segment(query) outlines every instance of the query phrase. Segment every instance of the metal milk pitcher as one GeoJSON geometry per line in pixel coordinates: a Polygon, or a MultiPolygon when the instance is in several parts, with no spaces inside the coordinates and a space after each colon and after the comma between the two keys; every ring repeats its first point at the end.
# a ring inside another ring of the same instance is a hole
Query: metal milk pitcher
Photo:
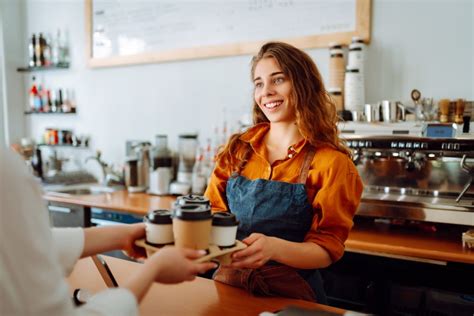
{"type": "Polygon", "coordinates": [[[376,122],[380,121],[380,103],[375,103],[377,104],[365,104],[364,108],[364,112],[365,118],[367,122],[376,122]]]}
{"type": "Polygon", "coordinates": [[[384,122],[391,122],[404,121],[405,119],[405,107],[400,101],[396,101],[384,100],[381,103],[382,117],[384,122]]]}

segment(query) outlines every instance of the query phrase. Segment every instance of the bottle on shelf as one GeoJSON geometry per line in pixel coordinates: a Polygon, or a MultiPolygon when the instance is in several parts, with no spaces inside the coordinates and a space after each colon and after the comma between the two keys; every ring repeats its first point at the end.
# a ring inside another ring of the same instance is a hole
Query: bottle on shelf
{"type": "Polygon", "coordinates": [[[29,92],[29,111],[30,111],[34,112],[40,105],[39,95],[38,90],[36,83],[36,79],[34,76],[32,79],[32,83],[29,92]]]}
{"type": "Polygon", "coordinates": [[[43,51],[44,59],[44,65],[42,65],[47,67],[52,65],[51,56],[51,37],[50,33],[45,35],[43,51]]]}
{"type": "Polygon", "coordinates": [[[57,92],[56,112],[62,112],[63,98],[63,94],[62,89],[58,89],[57,92]]]}
{"type": "Polygon", "coordinates": [[[191,190],[193,194],[202,195],[206,189],[207,183],[207,171],[204,164],[204,157],[203,153],[204,151],[201,147],[198,151],[192,173],[192,183],[191,190]]]}
{"type": "Polygon", "coordinates": [[[212,149],[212,143],[211,138],[207,138],[207,142],[206,147],[204,154],[204,165],[206,169],[207,179],[209,180],[215,165],[215,156],[212,149]]]}
{"type": "Polygon", "coordinates": [[[37,40],[36,41],[35,51],[36,53],[36,67],[41,67],[45,65],[44,49],[45,45],[45,40],[42,33],[39,33],[39,36],[37,40]]]}
{"type": "Polygon", "coordinates": [[[53,89],[51,89],[50,92],[51,105],[50,110],[51,112],[56,113],[58,111],[58,107],[57,96],[56,91],[53,89]]]}
{"type": "Polygon", "coordinates": [[[60,44],[59,43],[60,32],[58,29],[57,34],[58,35],[54,37],[51,42],[51,61],[53,65],[58,65],[59,63],[59,48],[60,44]]]}
{"type": "Polygon", "coordinates": [[[69,49],[68,34],[66,31],[63,35],[59,29],[57,35],[58,55],[58,64],[68,64],[70,60],[69,59],[69,49]]]}
{"type": "Polygon", "coordinates": [[[62,112],[68,113],[71,112],[71,108],[72,109],[69,97],[68,90],[66,89],[59,89],[63,91],[63,101],[61,105],[61,108],[62,112]]]}
{"type": "Polygon", "coordinates": [[[50,89],[46,89],[44,90],[43,107],[43,112],[44,112],[48,113],[51,112],[51,104],[52,106],[51,99],[51,93],[50,89]]]}
{"type": "Polygon", "coordinates": [[[31,67],[35,67],[36,65],[37,58],[36,55],[36,35],[34,34],[32,34],[32,36],[29,42],[28,48],[29,58],[28,66],[31,67]]]}

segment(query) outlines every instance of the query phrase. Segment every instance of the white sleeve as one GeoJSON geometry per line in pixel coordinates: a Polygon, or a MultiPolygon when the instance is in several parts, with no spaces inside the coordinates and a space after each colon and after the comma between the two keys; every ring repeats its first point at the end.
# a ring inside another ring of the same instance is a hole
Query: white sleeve
{"type": "Polygon", "coordinates": [[[138,315],[138,304],[135,297],[129,290],[121,288],[116,288],[114,289],[109,289],[93,296],[88,302],[77,309],[77,315],[106,315],[121,316],[138,315]]]}
{"type": "Polygon", "coordinates": [[[107,290],[95,297],[86,308],[74,308],[69,292],[69,287],[63,276],[63,270],[58,259],[59,255],[55,246],[49,223],[48,211],[42,197],[41,189],[27,170],[18,155],[0,146],[0,315],[92,315],[118,315],[117,310],[122,311],[119,315],[134,315],[138,313],[137,304],[132,293],[125,289],[117,290],[107,290]]]}
{"type": "Polygon", "coordinates": [[[80,257],[83,251],[84,245],[84,230],[80,227],[75,228],[54,228],[52,229],[54,245],[59,257],[59,262],[62,268],[65,275],[69,275],[72,271],[76,262],[80,257]]]}

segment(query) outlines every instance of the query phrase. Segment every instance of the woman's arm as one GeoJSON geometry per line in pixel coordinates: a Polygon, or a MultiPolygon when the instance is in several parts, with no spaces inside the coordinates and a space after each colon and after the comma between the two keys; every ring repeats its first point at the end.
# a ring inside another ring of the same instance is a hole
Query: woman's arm
{"type": "Polygon", "coordinates": [[[107,226],[87,228],[84,229],[84,246],[81,257],[85,257],[112,250],[124,250],[130,256],[135,258],[144,257],[144,250],[134,245],[135,240],[145,237],[145,223],[139,223],[137,224],[128,224],[107,226]]]}
{"type": "Polygon", "coordinates": [[[323,268],[330,265],[332,261],[327,251],[319,245],[309,242],[304,242],[300,243],[287,241],[279,238],[266,236],[258,233],[254,233],[242,241],[250,246],[245,249],[233,254],[231,267],[236,268],[257,268],[265,264],[267,261],[272,260],[299,269],[308,269],[323,268]]]}

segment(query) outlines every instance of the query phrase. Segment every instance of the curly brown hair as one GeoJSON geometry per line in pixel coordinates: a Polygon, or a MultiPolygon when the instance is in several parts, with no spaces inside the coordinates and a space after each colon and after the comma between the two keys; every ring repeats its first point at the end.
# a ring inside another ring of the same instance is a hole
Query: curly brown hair
{"type": "MultiPolygon", "coordinates": [[[[336,124],[338,120],[334,103],[325,89],[323,81],[315,63],[307,53],[291,45],[281,42],[268,42],[262,46],[257,55],[252,58],[251,67],[251,80],[253,80],[255,69],[259,61],[265,58],[274,58],[290,81],[292,85],[292,92],[290,96],[290,102],[295,108],[297,125],[301,134],[309,143],[315,147],[329,146],[351,157],[351,151],[340,138],[336,124]]],[[[238,133],[231,136],[227,143],[219,153],[218,158],[228,165],[234,166],[234,171],[238,171],[249,157],[245,157],[245,143],[238,138],[243,134],[238,133]]],[[[257,124],[269,121],[254,99],[253,106],[253,123],[257,124]]]]}

